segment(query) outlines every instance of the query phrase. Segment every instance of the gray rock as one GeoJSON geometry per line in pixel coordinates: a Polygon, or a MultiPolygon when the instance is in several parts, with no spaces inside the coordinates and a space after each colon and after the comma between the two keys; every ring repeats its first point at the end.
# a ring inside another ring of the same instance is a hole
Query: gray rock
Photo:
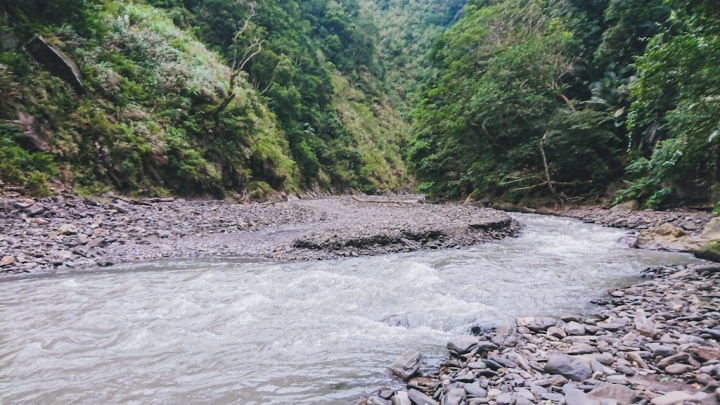
{"type": "Polygon", "coordinates": [[[675,350],[668,346],[654,343],[650,343],[645,346],[652,351],[652,358],[660,357],[664,358],[672,356],[677,354],[675,350]]]}
{"type": "Polygon", "coordinates": [[[541,395],[548,392],[549,391],[545,388],[541,386],[537,385],[532,385],[530,388],[531,392],[537,397],[541,397],[541,395]]]}
{"type": "Polygon", "coordinates": [[[689,402],[701,402],[698,398],[686,392],[682,391],[672,391],[664,395],[656,397],[651,400],[652,405],[671,405],[689,402]]]}
{"type": "Polygon", "coordinates": [[[452,388],[447,391],[442,400],[442,405],[459,405],[466,396],[466,391],[462,388],[452,388]]]}
{"type": "Polygon", "coordinates": [[[563,400],[564,399],[564,395],[563,394],[555,393],[548,392],[541,395],[541,398],[545,400],[549,400],[555,402],[559,402],[563,400]]]}
{"type": "Polygon", "coordinates": [[[585,327],[581,324],[573,321],[568,323],[564,326],[564,329],[568,335],[585,335],[586,333],[585,327]]]}
{"type": "Polygon", "coordinates": [[[391,399],[391,404],[394,405],[412,405],[410,398],[409,400],[408,392],[404,391],[399,391],[395,393],[395,394],[391,399]]]}
{"type": "Polygon", "coordinates": [[[491,342],[487,341],[479,341],[477,344],[479,351],[484,352],[489,352],[498,349],[498,346],[491,342]]]}
{"type": "Polygon", "coordinates": [[[59,233],[65,235],[74,235],[78,233],[77,227],[71,224],[64,224],[59,227],[58,232],[59,233]]]}
{"type": "Polygon", "coordinates": [[[574,355],[589,354],[597,351],[596,347],[589,344],[583,343],[575,343],[567,350],[567,354],[574,355]]]}
{"type": "Polygon", "coordinates": [[[610,375],[606,377],[606,381],[609,383],[615,384],[619,384],[623,385],[628,383],[627,377],[623,376],[625,375],[613,374],[615,375],[610,375]]]}
{"type": "Polygon", "coordinates": [[[38,204],[32,205],[34,206],[29,207],[24,210],[27,214],[28,216],[32,217],[37,216],[43,214],[46,210],[47,209],[43,206],[38,204]]]}
{"type": "Polygon", "coordinates": [[[422,363],[421,353],[419,349],[413,349],[406,352],[397,358],[390,367],[390,370],[392,374],[405,381],[414,375],[420,367],[422,363]]]}
{"type": "Polygon", "coordinates": [[[608,383],[601,383],[594,388],[588,395],[589,398],[599,400],[608,399],[616,401],[620,404],[625,405],[634,403],[638,393],[624,385],[608,383]]]}
{"type": "Polygon", "coordinates": [[[171,231],[165,230],[158,230],[157,232],[157,236],[160,238],[167,238],[171,236],[172,235],[171,231]]]}
{"type": "Polygon", "coordinates": [[[544,373],[556,375],[560,375],[568,379],[576,381],[581,381],[590,378],[593,369],[581,361],[574,358],[568,355],[562,354],[555,354],[548,360],[544,368],[544,373]]]}
{"type": "Polygon", "coordinates": [[[516,398],[510,393],[501,393],[496,399],[496,404],[499,405],[512,405],[516,402],[516,398]]]}
{"type": "Polygon", "coordinates": [[[84,94],[84,89],[80,77],[80,72],[73,60],[64,54],[57,48],[53,45],[49,44],[42,36],[36,36],[25,46],[35,58],[35,59],[49,68],[51,72],[71,85],[75,89],[78,94],[84,94]]]}
{"type": "Polygon", "coordinates": [[[639,334],[652,338],[654,338],[657,334],[657,328],[654,322],[646,317],[644,314],[638,313],[635,317],[634,321],[635,327],[639,334]]]}
{"type": "Polygon", "coordinates": [[[438,403],[434,400],[423,393],[417,390],[413,389],[408,389],[407,394],[413,405],[438,405],[438,403]]]}
{"type": "Polygon", "coordinates": [[[454,337],[448,341],[447,345],[448,349],[455,352],[459,354],[463,354],[469,352],[474,346],[478,344],[478,340],[477,337],[468,335],[463,335],[454,337]]]}
{"type": "Polygon", "coordinates": [[[625,324],[620,322],[601,322],[596,325],[601,329],[614,332],[619,330],[625,327],[625,324]]]}
{"type": "Polygon", "coordinates": [[[670,365],[681,362],[688,362],[690,355],[686,353],[680,353],[663,359],[657,363],[657,367],[663,369],[670,365]]]}
{"type": "Polygon", "coordinates": [[[559,339],[565,338],[567,336],[566,332],[561,329],[557,327],[552,327],[548,328],[547,333],[548,336],[552,336],[559,339]]]}
{"type": "Polygon", "coordinates": [[[666,373],[671,375],[675,375],[684,374],[684,373],[693,371],[695,369],[692,365],[680,364],[673,364],[666,367],[665,370],[666,373]]]}
{"type": "Polygon", "coordinates": [[[590,398],[583,392],[576,388],[574,389],[569,389],[565,394],[565,400],[568,405],[599,405],[599,401],[590,398]]]}
{"type": "Polygon", "coordinates": [[[487,395],[487,390],[484,389],[480,387],[478,383],[473,383],[469,384],[465,384],[464,388],[467,395],[471,397],[481,398],[485,398],[487,395]]]}

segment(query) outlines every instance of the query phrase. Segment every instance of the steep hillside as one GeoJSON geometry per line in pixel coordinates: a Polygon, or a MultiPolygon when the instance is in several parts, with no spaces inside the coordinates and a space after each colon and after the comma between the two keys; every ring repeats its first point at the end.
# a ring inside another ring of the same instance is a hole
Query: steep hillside
{"type": "Polygon", "coordinates": [[[410,133],[377,85],[378,68],[374,60],[375,39],[372,22],[363,18],[355,2],[293,2],[177,1],[124,2],[67,0],[60,2],[15,0],[1,4],[0,99],[0,179],[6,184],[23,186],[34,195],[48,194],[46,178],[56,179],[80,192],[98,192],[109,189],[136,194],[221,194],[230,190],[266,193],[270,188],[293,191],[308,187],[342,190],[350,187],[369,192],[384,192],[403,186],[406,180],[397,144],[410,133]],[[77,65],[81,89],[36,53],[29,42],[38,34],[77,65]]]}
{"type": "Polygon", "coordinates": [[[407,116],[418,101],[418,86],[430,72],[431,63],[426,57],[434,40],[461,16],[466,0],[361,0],[360,2],[379,27],[378,59],[384,70],[385,89],[391,101],[407,116]]]}
{"type": "Polygon", "coordinates": [[[715,201],[720,197],[720,98],[717,91],[720,80],[719,6],[710,3],[686,0],[660,0],[641,3],[613,0],[535,2],[523,0],[471,0],[463,17],[435,42],[428,58],[434,68],[423,83],[414,116],[413,137],[408,147],[408,163],[424,191],[449,198],[499,198],[516,202],[548,197],[560,201],[577,201],[603,195],[608,188],[624,187],[615,200],[636,199],[649,206],[715,201]]]}

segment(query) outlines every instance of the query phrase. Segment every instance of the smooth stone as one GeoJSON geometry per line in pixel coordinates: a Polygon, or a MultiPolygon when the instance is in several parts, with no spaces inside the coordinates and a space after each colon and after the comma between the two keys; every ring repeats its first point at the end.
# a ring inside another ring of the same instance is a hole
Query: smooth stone
{"type": "Polygon", "coordinates": [[[407,390],[407,395],[414,405],[438,405],[438,403],[434,400],[418,390],[412,389],[407,390]]]}
{"type": "Polygon", "coordinates": [[[395,393],[395,394],[391,399],[391,404],[394,405],[412,405],[411,400],[410,400],[407,392],[405,391],[399,391],[395,393]]]}
{"type": "Polygon", "coordinates": [[[613,374],[615,375],[610,375],[606,377],[606,381],[609,383],[615,384],[619,384],[624,385],[628,383],[627,377],[623,375],[617,374],[613,374]]]}
{"type": "Polygon", "coordinates": [[[548,374],[559,375],[571,380],[581,381],[591,377],[592,373],[592,369],[581,361],[565,354],[557,354],[550,357],[544,368],[544,373],[548,374]]]}
{"type": "Polygon", "coordinates": [[[575,343],[567,350],[567,354],[572,355],[577,355],[588,354],[596,352],[597,348],[593,346],[586,343],[575,343]]]}
{"type": "Polygon", "coordinates": [[[637,393],[635,391],[624,385],[608,383],[601,383],[588,393],[588,397],[597,400],[608,399],[616,401],[620,404],[626,405],[634,403],[635,398],[637,397],[637,393]]]}
{"type": "Polygon", "coordinates": [[[7,266],[14,264],[16,260],[15,257],[11,256],[3,256],[1,260],[0,258],[0,267],[7,266]]]}
{"type": "Polygon", "coordinates": [[[682,391],[673,391],[666,394],[652,399],[651,402],[654,405],[672,405],[687,402],[700,402],[696,397],[686,392],[682,391]]]}
{"type": "Polygon", "coordinates": [[[666,367],[676,363],[687,361],[689,360],[689,354],[685,353],[679,353],[679,354],[664,358],[659,362],[657,363],[657,367],[658,367],[662,369],[666,368],[666,367]]]}
{"type": "Polygon", "coordinates": [[[465,384],[464,389],[467,395],[472,397],[481,398],[485,398],[487,395],[487,390],[484,389],[479,386],[479,384],[475,383],[471,383],[469,384],[465,384]]]}
{"type": "Polygon", "coordinates": [[[546,332],[548,336],[551,336],[556,338],[561,339],[565,338],[567,336],[566,332],[561,329],[557,327],[550,327],[546,332]]]}
{"type": "Polygon", "coordinates": [[[559,402],[564,399],[564,395],[562,394],[556,393],[552,393],[548,392],[541,395],[541,398],[545,400],[549,400],[555,402],[559,402]]]}
{"type": "Polygon", "coordinates": [[[691,354],[697,360],[702,362],[706,362],[720,359],[720,352],[718,349],[707,347],[701,346],[696,347],[687,348],[687,352],[691,354]]]}
{"type": "Polygon", "coordinates": [[[660,357],[664,358],[672,356],[677,354],[675,350],[668,346],[654,343],[650,343],[645,346],[652,351],[652,358],[660,357]]]}
{"type": "Polygon", "coordinates": [[[599,401],[590,398],[583,392],[578,389],[570,389],[565,395],[565,400],[568,405],[599,405],[599,401]]]}
{"type": "Polygon", "coordinates": [[[564,328],[565,332],[569,335],[585,335],[586,331],[584,326],[577,322],[573,321],[568,323],[564,326],[564,328]]]}
{"type": "Polygon", "coordinates": [[[411,349],[400,356],[394,361],[390,367],[390,370],[394,375],[403,380],[407,380],[415,374],[422,364],[422,357],[419,349],[411,349]]]}
{"type": "Polygon", "coordinates": [[[460,335],[462,336],[457,336],[450,339],[447,344],[447,348],[459,354],[463,354],[469,352],[473,346],[477,345],[478,341],[478,337],[467,335],[460,335]]]}
{"type": "Polygon", "coordinates": [[[654,338],[657,334],[657,328],[654,322],[643,315],[642,314],[637,313],[634,320],[635,328],[639,334],[650,338],[654,338]]]}
{"type": "MultiPolygon", "coordinates": [[[[453,388],[448,390],[443,398],[442,403],[444,405],[459,405],[462,400],[466,398],[466,391],[462,388],[453,388]]],[[[509,405],[511,404],[506,404],[509,405]]]]}
{"type": "Polygon", "coordinates": [[[665,370],[666,373],[671,375],[675,375],[684,374],[684,373],[693,371],[695,369],[692,365],[678,364],[673,364],[666,367],[665,370]]]}
{"type": "Polygon", "coordinates": [[[77,227],[71,224],[64,224],[59,227],[58,232],[59,233],[65,235],[74,235],[78,233],[77,227]]]}
{"type": "Polygon", "coordinates": [[[508,393],[501,393],[496,399],[496,404],[499,405],[511,405],[515,403],[516,399],[512,394],[508,393]]]}

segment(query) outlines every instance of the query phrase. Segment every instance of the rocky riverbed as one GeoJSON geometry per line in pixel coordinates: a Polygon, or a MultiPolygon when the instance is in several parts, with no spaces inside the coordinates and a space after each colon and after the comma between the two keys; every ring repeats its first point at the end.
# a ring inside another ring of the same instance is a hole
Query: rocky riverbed
{"type": "Polygon", "coordinates": [[[368,197],[359,202],[349,196],[268,203],[230,203],[223,201],[189,201],[171,198],[135,200],[109,195],[99,199],[91,199],[70,195],[58,195],[36,200],[12,196],[0,197],[0,274],[43,272],[74,268],[89,268],[125,262],[146,261],[172,257],[207,257],[228,256],[291,261],[313,260],[465,246],[510,236],[517,232],[520,226],[502,211],[455,204],[432,205],[420,204],[417,197],[409,196],[392,198],[368,197]]]}
{"type": "Polygon", "coordinates": [[[422,354],[414,349],[406,353],[391,366],[392,373],[407,382],[407,390],[380,389],[376,395],[365,399],[364,404],[423,405],[495,404],[500,405],[558,404],[579,405],[643,404],[661,405],[688,404],[717,404],[720,395],[720,264],[653,268],[643,271],[646,281],[627,288],[609,290],[607,296],[596,301],[598,308],[594,314],[583,317],[570,315],[557,318],[517,318],[515,325],[505,325],[492,330],[453,338],[447,344],[450,355],[439,370],[421,373],[422,354]]]}

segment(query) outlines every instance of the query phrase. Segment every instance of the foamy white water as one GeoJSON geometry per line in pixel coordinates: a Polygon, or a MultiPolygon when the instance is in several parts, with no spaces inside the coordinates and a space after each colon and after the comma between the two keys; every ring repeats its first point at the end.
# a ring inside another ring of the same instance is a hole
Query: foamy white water
{"type": "Polygon", "coordinates": [[[379,387],[398,384],[382,373],[397,356],[409,348],[420,347],[429,365],[439,364],[445,354],[445,343],[451,335],[464,333],[472,326],[510,322],[516,315],[557,315],[591,311],[590,299],[601,296],[608,287],[630,284],[646,266],[695,262],[691,255],[633,250],[615,243],[626,232],[554,217],[515,215],[525,227],[520,237],[471,248],[298,264],[256,263],[236,259],[176,261],[118,267],[108,270],[0,281],[0,403],[5,404],[181,404],[350,404],[379,387]]]}

